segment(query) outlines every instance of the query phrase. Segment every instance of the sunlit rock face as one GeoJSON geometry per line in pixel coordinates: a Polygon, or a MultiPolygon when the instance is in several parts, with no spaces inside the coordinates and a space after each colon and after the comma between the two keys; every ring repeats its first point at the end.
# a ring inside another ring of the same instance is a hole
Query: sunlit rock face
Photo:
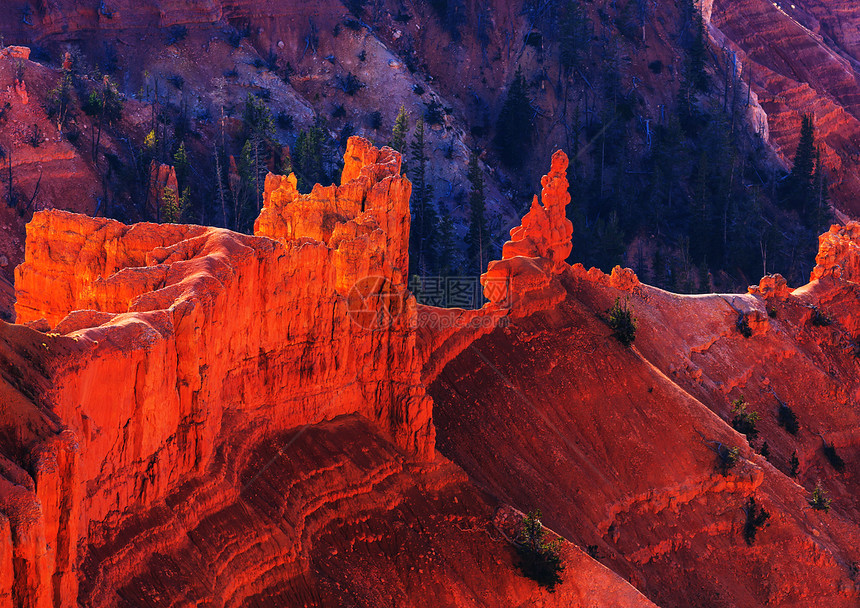
{"type": "MultiPolygon", "coordinates": [[[[18,323],[41,321],[78,344],[79,353],[53,372],[49,397],[52,411],[75,435],[75,461],[54,467],[72,466],[77,482],[56,485],[65,492],[56,500],[73,507],[78,521],[67,520],[62,543],[72,555],[79,540],[97,541],[130,509],[153,504],[182,482],[203,473],[215,458],[216,438],[240,416],[245,426],[285,429],[356,413],[378,424],[383,433],[406,453],[420,460],[433,460],[434,443],[430,401],[422,388],[415,351],[414,300],[400,290],[398,302],[378,295],[402,285],[407,251],[409,182],[399,176],[399,155],[354,138],[347,149],[343,185],[321,188],[293,202],[301,212],[274,219],[283,202],[274,175],[267,182],[265,208],[258,221],[258,234],[274,237],[248,236],[200,226],[138,224],[134,226],[57,211],[38,212],[29,225],[25,261],[16,271],[18,323]],[[371,281],[357,302],[350,298],[349,287],[367,276],[371,281]],[[286,232],[277,230],[300,217],[303,222],[286,232]]],[[[52,564],[39,566],[40,576],[51,577],[52,564]]]]}

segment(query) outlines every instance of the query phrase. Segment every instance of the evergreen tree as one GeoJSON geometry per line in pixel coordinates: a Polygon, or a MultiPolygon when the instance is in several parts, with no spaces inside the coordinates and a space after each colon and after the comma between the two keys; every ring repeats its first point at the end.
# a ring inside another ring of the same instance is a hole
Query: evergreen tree
{"type": "Polygon", "coordinates": [[[455,241],[454,226],[453,220],[449,212],[445,206],[440,204],[439,223],[438,227],[439,243],[438,260],[439,258],[439,275],[443,277],[448,277],[456,274],[456,270],[455,257],[457,253],[457,249],[455,241]]]}
{"type": "Polygon", "coordinates": [[[682,88],[686,89],[691,94],[693,89],[704,92],[708,90],[709,83],[705,68],[707,60],[708,48],[704,22],[702,15],[694,0],[681,0],[681,16],[682,22],[681,33],[682,43],[686,51],[684,66],[684,77],[682,81],[682,88]]]}
{"type": "Polygon", "coordinates": [[[581,5],[580,0],[566,0],[559,3],[557,19],[559,26],[558,32],[559,48],[559,58],[561,65],[568,74],[578,65],[582,56],[587,50],[590,44],[593,33],[593,26],[587,14],[581,5]]]}
{"type": "Polygon", "coordinates": [[[72,78],[71,61],[64,62],[60,78],[57,83],[56,87],[48,92],[48,113],[51,118],[55,118],[58,130],[62,133],[68,116],[72,100],[71,96],[72,88],[72,78]]]}
{"type": "Polygon", "coordinates": [[[509,88],[497,121],[494,142],[496,148],[503,163],[512,168],[520,167],[523,163],[528,146],[531,142],[533,131],[533,112],[527,90],[527,85],[522,71],[519,67],[509,88]]]}
{"type": "Polygon", "coordinates": [[[256,212],[260,193],[257,189],[257,184],[263,183],[264,175],[260,175],[258,163],[256,159],[255,149],[251,139],[247,139],[243,147],[239,158],[238,169],[238,175],[240,179],[240,184],[234,193],[237,198],[236,203],[237,207],[236,214],[236,229],[242,231],[250,230],[256,212]]]}
{"type": "Polygon", "coordinates": [[[813,235],[816,236],[827,230],[833,219],[829,204],[829,186],[828,182],[821,159],[820,149],[818,150],[816,156],[815,168],[811,180],[811,184],[809,212],[806,221],[807,225],[813,230],[813,235]]]}
{"type": "Polygon", "coordinates": [[[190,167],[186,149],[184,142],[182,142],[173,157],[175,170],[177,174],[177,178],[180,183],[186,183],[187,172],[190,167]]]}
{"type": "Polygon", "coordinates": [[[800,212],[802,216],[806,215],[810,208],[812,189],[812,180],[816,159],[815,139],[813,119],[811,115],[803,115],[801,125],[800,135],[792,169],[784,183],[783,201],[786,207],[800,212]]]}
{"type": "Polygon", "coordinates": [[[162,221],[165,223],[179,223],[187,212],[189,200],[189,189],[186,187],[178,197],[173,188],[168,187],[163,190],[161,203],[162,211],[162,221]]]}
{"type": "Polygon", "coordinates": [[[489,259],[490,249],[490,236],[486,220],[486,205],[483,179],[478,160],[478,153],[474,151],[470,154],[468,173],[468,179],[470,183],[470,225],[465,239],[467,246],[467,271],[479,274],[483,272],[489,259]]]}
{"type": "Polygon", "coordinates": [[[437,215],[432,202],[432,186],[427,182],[426,169],[428,158],[426,154],[425,133],[423,117],[418,119],[410,147],[411,178],[413,185],[412,194],[410,202],[411,213],[410,254],[410,275],[417,274],[424,276],[435,267],[437,215]]]}
{"type": "Polygon", "coordinates": [[[688,78],[695,89],[704,92],[708,90],[708,78],[705,69],[707,54],[707,45],[704,22],[701,13],[698,9],[694,9],[692,16],[691,33],[691,41],[688,53],[688,67],[689,71],[688,78]]]}
{"type": "Polygon", "coordinates": [[[406,138],[408,131],[408,115],[404,105],[401,106],[397,115],[392,132],[392,137],[389,146],[402,154],[405,150],[406,146],[406,138]]]}
{"type": "Polygon", "coordinates": [[[258,212],[262,205],[262,191],[266,170],[266,166],[270,153],[268,145],[274,132],[274,124],[271,113],[263,101],[249,94],[246,100],[244,118],[244,124],[247,140],[250,147],[253,166],[252,174],[252,184],[254,196],[254,203],[258,212]]]}
{"type": "Polygon", "coordinates": [[[790,474],[791,477],[796,478],[799,472],[799,465],[800,465],[796,449],[792,454],[790,458],[789,464],[790,474]]]}
{"type": "Polygon", "coordinates": [[[298,189],[305,194],[316,184],[324,182],[323,153],[324,132],[321,126],[314,125],[306,132],[302,130],[297,139],[293,157],[292,168],[297,177],[298,189]]]}

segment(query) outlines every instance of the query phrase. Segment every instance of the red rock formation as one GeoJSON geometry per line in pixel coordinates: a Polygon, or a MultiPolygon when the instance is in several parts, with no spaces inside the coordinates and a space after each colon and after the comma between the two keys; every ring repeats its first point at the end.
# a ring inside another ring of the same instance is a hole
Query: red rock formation
{"type": "Polygon", "coordinates": [[[486,272],[481,278],[485,297],[494,303],[504,306],[525,305],[527,299],[546,303],[551,299],[562,294],[552,279],[552,275],[567,266],[565,262],[571,250],[572,223],[566,216],[565,209],[570,200],[566,175],[568,157],[560,150],[553,155],[550,172],[542,178],[541,201],[535,196],[530,210],[524,217],[520,226],[510,229],[511,240],[503,245],[502,260],[490,262],[486,272]]]}
{"type": "Polygon", "coordinates": [[[829,277],[860,283],[860,222],[851,222],[844,226],[834,225],[830,230],[819,237],[819,252],[816,258],[816,265],[811,274],[811,281],[829,277]]]}
{"type": "Polygon", "coordinates": [[[523,218],[521,225],[510,230],[511,239],[503,247],[502,258],[507,259],[517,256],[546,258],[554,262],[558,265],[566,262],[572,248],[571,240],[573,227],[565,212],[566,206],[570,201],[569,186],[566,175],[568,164],[568,159],[565,153],[560,150],[553,155],[550,172],[542,178],[541,183],[543,188],[540,203],[536,194],[533,200],[531,208],[523,218]]]}
{"type": "MultiPolygon", "coordinates": [[[[358,214],[330,223],[329,243],[298,234],[272,234],[279,240],[239,235],[222,230],[190,226],[140,224],[133,226],[56,211],[37,213],[28,227],[27,256],[16,272],[18,322],[42,319],[73,334],[85,348],[72,364],[52,375],[51,410],[74,431],[82,447],[76,475],[62,476],[81,480],[59,500],[79,508],[80,542],[97,542],[126,510],[156,502],[177,485],[206,470],[213,456],[214,440],[233,411],[250,416],[249,423],[284,429],[357,412],[378,423],[401,448],[422,459],[433,459],[433,432],[429,402],[420,383],[418,359],[414,358],[414,301],[410,297],[399,315],[387,317],[385,325],[355,323],[346,293],[347,279],[378,272],[398,283],[409,234],[385,236],[384,228],[407,226],[409,183],[398,176],[399,160],[393,152],[377,152],[356,138],[351,141],[344,161],[357,176],[339,187],[317,189],[299,204],[349,207],[358,214]],[[365,169],[356,155],[361,148],[367,158],[385,158],[386,167],[365,169]]],[[[24,561],[49,577],[63,571],[37,553],[24,561]]],[[[277,203],[270,188],[258,228],[265,233],[277,203]]],[[[373,293],[362,303],[375,320],[383,303],[373,293]]]]}

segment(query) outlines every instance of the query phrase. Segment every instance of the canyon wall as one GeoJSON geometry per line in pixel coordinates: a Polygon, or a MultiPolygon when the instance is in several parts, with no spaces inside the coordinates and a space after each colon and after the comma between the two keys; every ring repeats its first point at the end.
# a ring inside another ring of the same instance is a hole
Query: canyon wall
{"type": "Polygon", "coordinates": [[[96,543],[130,510],[157,502],[172,488],[207,469],[227,412],[246,415],[245,424],[284,429],[321,422],[345,414],[358,414],[376,423],[402,450],[420,460],[433,460],[434,447],[431,404],[421,385],[415,350],[415,302],[403,292],[411,184],[399,175],[400,155],[353,137],[347,146],[343,184],[298,195],[294,179],[269,177],[256,237],[196,226],[138,224],[133,226],[56,211],[38,212],[27,228],[26,260],[16,271],[18,322],[53,330],[76,344],[77,355],[51,368],[50,415],[66,427],[67,446],[55,448],[37,468],[36,491],[27,493],[35,537],[21,521],[6,530],[0,555],[14,556],[15,584],[30,589],[34,596],[13,592],[17,605],[46,605],[50,584],[28,584],[32,577],[51,580],[66,606],[73,602],[75,581],[67,572],[79,543],[96,543]],[[352,286],[363,277],[371,278],[351,293],[352,286]]]}
{"type": "Polygon", "coordinates": [[[839,0],[800,0],[782,3],[765,0],[713,0],[711,21],[721,45],[738,53],[738,58],[752,78],[753,89],[767,115],[770,142],[788,167],[793,159],[799,138],[802,114],[812,114],[817,132],[817,141],[832,187],[832,196],[838,208],[854,216],[860,213],[860,102],[859,72],[860,50],[857,32],[860,25],[860,8],[856,3],[839,0]]]}

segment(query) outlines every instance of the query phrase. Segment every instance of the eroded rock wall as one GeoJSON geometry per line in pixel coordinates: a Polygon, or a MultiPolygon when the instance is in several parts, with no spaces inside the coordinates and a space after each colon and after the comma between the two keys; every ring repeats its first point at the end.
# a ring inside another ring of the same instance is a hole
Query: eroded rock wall
{"type": "MultiPolygon", "coordinates": [[[[134,226],[57,211],[38,212],[29,226],[25,262],[16,270],[18,322],[41,321],[79,343],[82,352],[52,369],[51,414],[66,425],[79,444],[76,458],[50,466],[65,483],[48,501],[38,494],[51,485],[37,477],[34,514],[50,536],[58,518],[69,516],[60,504],[74,503],[79,522],[69,522],[69,555],[55,563],[37,553],[24,559],[42,577],[60,576],[74,560],[77,543],[95,543],[132,510],[155,503],[172,488],[207,469],[227,412],[242,412],[272,430],[317,423],[344,414],[358,414],[376,423],[404,452],[420,460],[433,460],[434,444],[430,402],[420,382],[420,367],[415,356],[414,299],[389,286],[402,284],[407,252],[409,182],[399,175],[399,155],[352,138],[345,154],[344,183],[302,196],[270,176],[257,232],[272,238],[246,236],[219,229],[192,226],[139,224],[134,226]],[[357,295],[349,296],[353,283],[370,276],[357,295]],[[286,230],[299,217],[305,223],[286,230]]],[[[24,527],[12,527],[13,546],[24,527]]],[[[32,586],[21,578],[16,567],[16,585],[32,586]]]]}

